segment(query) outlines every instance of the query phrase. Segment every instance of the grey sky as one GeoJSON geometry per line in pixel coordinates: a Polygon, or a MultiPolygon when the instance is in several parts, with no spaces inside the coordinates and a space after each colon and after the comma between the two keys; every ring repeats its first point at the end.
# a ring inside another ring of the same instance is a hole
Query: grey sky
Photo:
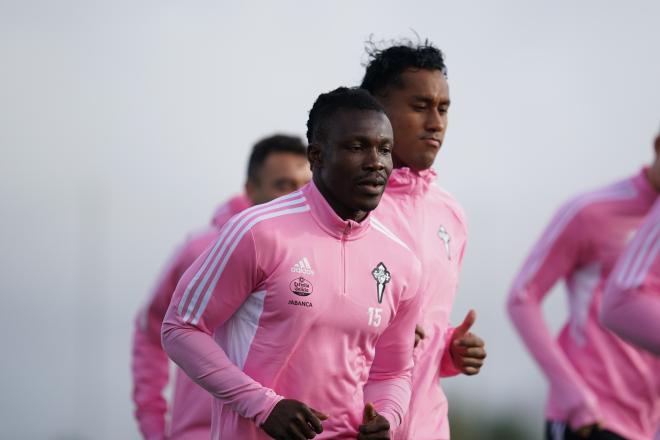
{"type": "MultiPolygon", "coordinates": [[[[446,387],[454,400],[489,411],[519,411],[539,420],[546,384],[515,336],[503,310],[509,283],[529,248],[560,203],[577,192],[635,173],[652,158],[651,141],[660,124],[659,2],[527,2],[353,1],[323,2],[180,2],[0,1],[0,174],[2,205],[0,266],[2,370],[0,377],[0,424],[7,439],[83,439],[138,438],[130,398],[129,354],[132,319],[169,255],[189,230],[205,225],[215,205],[241,188],[248,149],[257,138],[277,130],[303,135],[308,111],[317,95],[338,86],[357,84],[361,78],[364,40],[415,36],[411,29],[440,46],[447,54],[452,102],[449,131],[437,164],[441,183],[461,201],[469,217],[470,237],[460,291],[453,316],[458,322],[471,306],[479,313],[475,331],[488,339],[489,359],[482,376],[447,380],[446,387]]],[[[562,292],[556,291],[547,308],[555,328],[563,315],[562,292]]]]}

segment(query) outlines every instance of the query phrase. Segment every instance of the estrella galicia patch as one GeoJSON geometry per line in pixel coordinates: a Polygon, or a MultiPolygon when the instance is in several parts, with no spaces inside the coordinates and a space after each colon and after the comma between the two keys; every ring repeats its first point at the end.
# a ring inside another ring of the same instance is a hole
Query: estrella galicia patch
{"type": "Polygon", "coordinates": [[[298,277],[290,282],[290,288],[291,292],[299,296],[309,296],[313,291],[313,286],[311,282],[302,277],[298,277]]]}

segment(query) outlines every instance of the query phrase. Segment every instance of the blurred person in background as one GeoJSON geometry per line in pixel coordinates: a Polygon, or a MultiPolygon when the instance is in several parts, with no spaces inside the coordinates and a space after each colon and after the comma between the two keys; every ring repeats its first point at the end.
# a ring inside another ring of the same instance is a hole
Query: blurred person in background
{"type": "MultiPolygon", "coordinates": [[[[609,329],[628,341],[660,357],[660,198],[658,198],[636,236],[619,259],[606,285],[601,308],[601,322],[609,329]]],[[[660,156],[660,134],[655,141],[655,152],[660,156]]]]}
{"type": "Polygon", "coordinates": [[[393,154],[394,168],[380,206],[374,214],[374,222],[379,221],[403,239],[413,250],[423,265],[422,314],[416,330],[415,364],[412,377],[413,389],[409,410],[402,424],[395,434],[395,438],[422,440],[449,439],[448,404],[440,385],[440,378],[460,374],[474,375],[479,372],[486,355],[484,342],[469,331],[476,318],[475,312],[470,310],[462,324],[453,329],[448,323],[457,290],[460,270],[464,254],[467,235],[465,216],[461,207],[453,197],[436,184],[436,173],[432,167],[443,142],[447,127],[450,102],[446,67],[443,53],[427,41],[421,44],[406,42],[381,50],[372,46],[368,50],[371,60],[367,66],[361,87],[369,91],[384,107],[393,127],[395,139],[393,154]]]}
{"type": "Polygon", "coordinates": [[[660,187],[660,137],[655,140],[655,159],[653,164],[631,177],[572,199],[561,208],[534,247],[515,280],[508,299],[508,312],[516,329],[548,380],[550,389],[546,410],[546,439],[572,439],[576,438],[650,440],[660,423],[660,359],[622,340],[601,325],[599,316],[605,282],[626,245],[638,229],[657,198],[660,187]],[[565,280],[568,292],[569,316],[557,339],[553,338],[543,318],[541,302],[559,279],[565,280]]]}
{"type": "Polygon", "coordinates": [[[421,267],[413,253],[397,236],[371,220],[370,212],[377,208],[392,168],[392,127],[381,105],[365,90],[341,88],[319,96],[311,109],[307,125],[308,153],[314,179],[300,190],[258,207],[250,208],[235,216],[224,226],[216,245],[204,252],[181,278],[163,323],[162,340],[167,353],[187,374],[214,396],[212,439],[253,440],[271,438],[293,440],[320,438],[371,440],[390,438],[390,430],[398,426],[408,406],[411,390],[410,379],[415,326],[420,310],[418,289],[421,267]]]}
{"type": "Polygon", "coordinates": [[[212,397],[177,368],[172,400],[169,406],[162,393],[169,381],[169,360],[161,345],[161,325],[178,281],[185,271],[206,248],[218,238],[220,228],[234,215],[253,205],[266,202],[299,189],[312,178],[305,145],[300,137],[277,134],[263,139],[254,145],[249,160],[244,194],[233,197],[217,209],[209,227],[191,235],[172,257],[160,277],[146,305],[139,311],[135,323],[132,354],[133,398],[136,407],[135,414],[141,432],[145,439],[206,440],[210,439],[212,397]],[[169,426],[165,419],[168,412],[170,421],[169,426]]]}

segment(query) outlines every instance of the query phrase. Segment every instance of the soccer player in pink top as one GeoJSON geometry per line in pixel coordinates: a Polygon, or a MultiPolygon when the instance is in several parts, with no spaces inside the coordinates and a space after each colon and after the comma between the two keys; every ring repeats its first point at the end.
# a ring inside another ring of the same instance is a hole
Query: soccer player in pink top
{"type": "Polygon", "coordinates": [[[392,128],[381,106],[365,90],[341,88],[318,97],[310,113],[307,136],[310,143],[308,153],[313,172],[313,181],[301,190],[233,217],[223,228],[219,240],[200,257],[180,280],[163,325],[162,336],[167,353],[188,375],[214,395],[212,439],[289,439],[322,438],[345,439],[386,439],[403,417],[409,403],[414,331],[420,309],[418,286],[422,268],[413,253],[396,235],[368,216],[380,200],[392,167],[392,128]]]}
{"type": "Polygon", "coordinates": [[[550,392],[546,410],[546,438],[551,439],[569,439],[577,438],[650,440],[660,424],[660,359],[627,343],[603,327],[598,320],[605,281],[622,251],[642,222],[657,198],[660,187],[660,154],[656,154],[654,164],[631,177],[577,197],[563,206],[538,241],[514,282],[508,301],[509,314],[522,339],[543,371],[550,385],[550,392]],[[569,316],[557,339],[553,338],[543,319],[541,302],[556,282],[561,279],[565,281],[568,292],[569,316]]]}
{"type": "MultiPolygon", "coordinates": [[[[601,307],[601,322],[609,329],[624,339],[660,357],[660,197],[656,202],[633,240],[619,259],[606,284],[601,307]]],[[[660,135],[656,141],[656,151],[660,152],[660,135]]]]}
{"type": "Polygon", "coordinates": [[[403,44],[371,52],[372,59],[367,68],[361,86],[371,92],[383,105],[392,123],[396,142],[393,154],[395,167],[380,205],[374,213],[373,222],[379,221],[394,232],[411,247],[421,261],[423,269],[422,314],[416,334],[419,342],[414,350],[413,393],[408,413],[402,425],[396,432],[396,438],[406,440],[445,440],[450,438],[447,400],[440,386],[440,378],[461,373],[469,375],[478,374],[486,355],[483,340],[468,331],[475,320],[475,313],[470,311],[462,324],[456,328],[449,327],[449,319],[457,289],[460,269],[466,244],[467,231],[463,211],[456,200],[436,184],[436,174],[432,166],[443,142],[447,127],[447,117],[450,101],[443,53],[426,41],[422,45],[403,44]]]}
{"type": "Polygon", "coordinates": [[[178,281],[185,271],[205,249],[217,239],[220,229],[229,218],[250,206],[268,201],[298,189],[311,179],[306,149],[300,137],[281,135],[274,135],[261,140],[254,145],[249,159],[245,194],[234,197],[217,209],[210,226],[199,232],[191,235],[176,252],[160,277],[147,303],[138,314],[134,331],[132,356],[133,398],[136,406],[135,415],[144,438],[151,440],[169,439],[180,440],[207,440],[210,436],[212,398],[207,392],[192,382],[181,370],[177,369],[170,409],[162,393],[169,380],[169,361],[161,345],[161,325],[178,281]],[[165,420],[168,412],[170,417],[169,427],[165,420]]]}

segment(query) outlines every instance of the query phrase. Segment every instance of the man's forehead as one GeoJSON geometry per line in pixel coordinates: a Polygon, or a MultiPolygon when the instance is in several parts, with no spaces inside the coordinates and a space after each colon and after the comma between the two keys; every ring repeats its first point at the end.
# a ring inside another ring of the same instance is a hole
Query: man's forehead
{"type": "Polygon", "coordinates": [[[374,110],[346,109],[341,109],[335,115],[336,119],[330,124],[335,129],[330,129],[340,137],[350,137],[360,135],[385,137],[392,136],[392,129],[388,118],[384,113],[374,110]]]}
{"type": "Polygon", "coordinates": [[[401,73],[401,86],[399,90],[412,94],[418,94],[438,96],[441,95],[448,95],[448,83],[441,70],[417,69],[410,68],[401,73]]]}

